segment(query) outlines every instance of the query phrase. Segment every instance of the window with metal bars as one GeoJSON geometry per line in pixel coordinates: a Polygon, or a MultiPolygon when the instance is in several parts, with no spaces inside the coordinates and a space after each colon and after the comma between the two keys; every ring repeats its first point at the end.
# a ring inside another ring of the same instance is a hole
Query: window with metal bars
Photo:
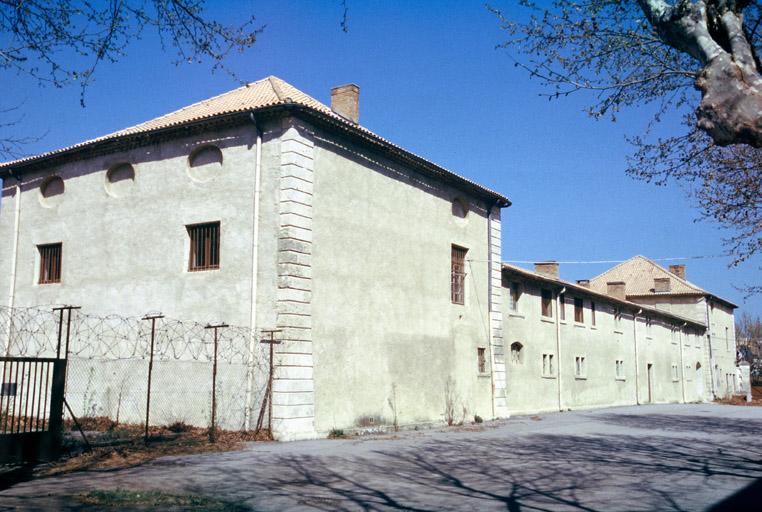
{"type": "Polygon", "coordinates": [[[486,356],[486,352],[485,348],[477,347],[477,353],[478,373],[486,373],[487,369],[486,356]]]}
{"type": "Polygon", "coordinates": [[[542,289],[541,292],[541,312],[542,316],[547,317],[552,317],[552,294],[551,290],[542,289]]]}
{"type": "Polygon", "coordinates": [[[38,249],[40,257],[40,263],[38,284],[61,283],[62,242],[53,244],[39,245],[38,249]]]}
{"type": "Polygon", "coordinates": [[[464,304],[465,288],[465,259],[468,249],[463,248],[458,246],[452,245],[451,254],[451,302],[455,304],[464,304]]]}
{"type": "Polygon", "coordinates": [[[189,235],[190,244],[189,263],[188,270],[192,272],[205,270],[218,269],[220,264],[220,222],[214,222],[187,226],[187,230],[189,235]]]}

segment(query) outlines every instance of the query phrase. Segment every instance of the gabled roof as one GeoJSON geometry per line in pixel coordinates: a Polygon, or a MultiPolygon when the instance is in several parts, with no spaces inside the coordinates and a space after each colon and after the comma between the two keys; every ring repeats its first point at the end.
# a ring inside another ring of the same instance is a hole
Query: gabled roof
{"type": "Polygon", "coordinates": [[[601,293],[607,293],[607,282],[625,282],[626,296],[631,297],[674,296],[707,296],[712,297],[733,307],[738,306],[709,292],[671,272],[652,260],[642,255],[638,255],[623,262],[595,277],[590,280],[590,288],[601,293]],[[670,280],[669,292],[655,292],[654,287],[654,281],[657,277],[670,280]]]}
{"type": "Polygon", "coordinates": [[[575,293],[582,296],[598,298],[601,302],[608,302],[621,305],[631,310],[643,310],[655,316],[660,316],[671,320],[675,320],[689,324],[695,327],[706,328],[705,324],[689,318],[626,300],[622,300],[595,289],[580,285],[576,283],[544,275],[510,264],[502,263],[502,269],[520,275],[525,278],[566,288],[568,293],[575,293]]]}
{"type": "Polygon", "coordinates": [[[280,108],[289,108],[292,112],[305,111],[333,126],[339,126],[344,132],[359,136],[365,141],[383,149],[426,174],[443,180],[454,185],[469,189],[479,195],[488,197],[502,206],[510,206],[510,201],[504,196],[439,166],[392,143],[361,126],[335,113],[327,106],[274,75],[193,104],[157,118],[93,139],[52,151],[0,164],[0,179],[12,174],[23,173],[25,169],[34,166],[38,167],[44,162],[53,165],[67,157],[74,158],[88,150],[100,149],[104,151],[118,150],[120,142],[126,144],[130,141],[144,143],[149,140],[149,136],[214,120],[242,118],[252,112],[268,111],[280,108]]]}

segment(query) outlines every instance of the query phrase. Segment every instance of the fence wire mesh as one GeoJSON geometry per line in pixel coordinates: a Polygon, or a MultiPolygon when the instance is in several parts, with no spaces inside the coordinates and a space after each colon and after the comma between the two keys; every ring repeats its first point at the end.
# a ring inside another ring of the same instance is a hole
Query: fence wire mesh
{"type": "MultiPolygon", "coordinates": [[[[145,424],[148,394],[152,339],[152,320],[114,315],[99,316],[80,311],[55,310],[50,306],[23,308],[0,307],[0,343],[5,343],[6,355],[22,357],[55,357],[60,349],[60,357],[65,357],[68,338],[68,364],[65,397],[74,414],[79,418],[106,418],[117,424],[145,424]]],[[[180,423],[200,427],[212,425],[213,370],[215,359],[215,331],[202,323],[160,317],[155,319],[153,339],[153,363],[151,371],[149,425],[158,426],[180,423]]],[[[267,351],[249,327],[226,326],[217,330],[216,413],[213,424],[225,430],[253,429],[265,403],[270,363],[267,351]]]]}

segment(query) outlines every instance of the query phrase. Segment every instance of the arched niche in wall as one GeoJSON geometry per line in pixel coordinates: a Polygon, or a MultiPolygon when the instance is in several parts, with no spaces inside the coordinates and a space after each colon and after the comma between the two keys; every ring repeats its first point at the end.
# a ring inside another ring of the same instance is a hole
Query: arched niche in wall
{"type": "Polygon", "coordinates": [[[511,344],[510,348],[511,362],[514,364],[522,364],[524,355],[523,345],[518,341],[511,344]]]}
{"type": "Polygon", "coordinates": [[[63,179],[58,176],[51,176],[44,179],[40,187],[40,192],[39,196],[40,202],[44,207],[51,208],[58,205],[62,201],[65,190],[65,185],[63,179]]]}
{"type": "Polygon", "coordinates": [[[106,174],[106,181],[105,186],[107,193],[113,197],[123,197],[129,194],[134,186],[135,178],[135,171],[133,166],[128,163],[120,163],[110,167],[106,174]]]}
{"type": "Polygon", "coordinates": [[[190,155],[188,159],[188,174],[194,181],[201,182],[205,182],[211,180],[221,172],[223,163],[223,156],[221,151],[217,146],[211,145],[205,145],[194,150],[190,155]]]}

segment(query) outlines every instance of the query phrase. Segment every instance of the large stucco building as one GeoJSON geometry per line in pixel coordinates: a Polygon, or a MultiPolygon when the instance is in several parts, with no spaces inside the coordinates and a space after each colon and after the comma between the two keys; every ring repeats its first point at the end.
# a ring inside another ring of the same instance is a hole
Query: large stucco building
{"type": "MultiPolygon", "coordinates": [[[[331,109],[273,76],[145,123],[63,149],[0,165],[3,193],[0,215],[0,286],[10,307],[58,303],[78,304],[91,313],[134,315],[157,309],[174,318],[222,319],[231,324],[281,330],[273,397],[274,430],[279,439],[315,438],[334,428],[349,428],[368,418],[387,423],[393,414],[401,425],[442,421],[446,387],[470,416],[505,417],[513,412],[652,401],[710,400],[710,390],[688,385],[684,367],[705,359],[706,320],[677,308],[673,310],[634,297],[605,295],[591,286],[582,287],[501,264],[501,209],[510,205],[509,199],[392,144],[359,125],[359,90],[353,84],[333,89],[331,109]],[[600,303],[599,326],[568,324],[544,317],[548,288],[555,308],[560,291],[600,303]],[[586,383],[554,381],[549,365],[556,364],[564,376],[578,353],[563,347],[585,342],[586,383]],[[654,324],[635,357],[631,336],[650,315],[654,324]],[[522,365],[508,362],[510,346],[519,340],[523,346],[522,365]],[[624,309],[620,327],[610,327],[607,307],[624,309]],[[514,310],[513,281],[522,283],[521,313],[514,310]],[[652,370],[634,370],[634,360],[653,365],[652,370]],[[678,362],[679,385],[667,369],[678,362]],[[611,370],[621,362],[624,380],[611,370]],[[654,372],[648,385],[644,371],[654,372]]],[[[732,326],[732,304],[707,300],[728,309],[732,326]]]]}

